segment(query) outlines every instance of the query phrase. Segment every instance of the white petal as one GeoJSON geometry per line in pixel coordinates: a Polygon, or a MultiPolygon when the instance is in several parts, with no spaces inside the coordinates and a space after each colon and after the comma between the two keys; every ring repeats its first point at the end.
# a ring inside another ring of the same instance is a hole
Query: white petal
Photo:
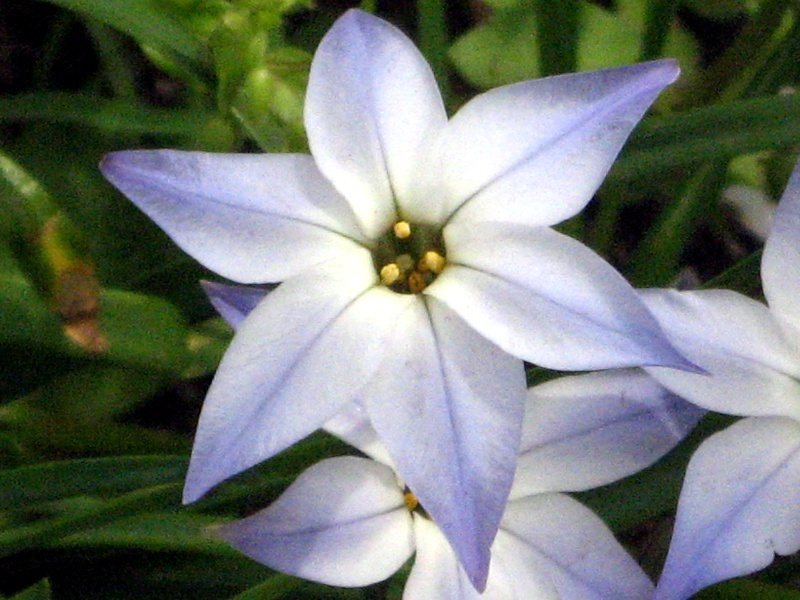
{"type": "Polygon", "coordinates": [[[493,222],[474,227],[453,223],[444,229],[448,267],[425,292],[440,299],[483,335],[511,354],[550,369],[582,370],[647,365],[687,366],[686,362],[673,349],[630,285],[607,263],[579,242],[545,227],[532,228],[514,224],[493,222]]]}
{"type": "MultiPolygon", "coordinates": [[[[403,600],[478,600],[484,598],[475,589],[462,569],[452,548],[440,530],[433,522],[426,518],[416,517],[414,521],[414,526],[416,545],[416,556],[404,590],[403,600]]],[[[506,598],[511,596],[500,596],[506,598]]]]}
{"type": "Polygon", "coordinates": [[[205,401],[198,428],[183,499],[190,503],[217,483],[274,455],[320,427],[348,402],[355,400],[360,389],[372,375],[383,356],[384,338],[391,325],[399,296],[381,286],[371,287],[374,271],[369,253],[365,251],[357,260],[326,265],[283,283],[263,300],[241,325],[221,363],[205,401]]]}
{"type": "Polygon", "coordinates": [[[522,364],[479,336],[456,315],[433,299],[418,296],[398,318],[383,364],[364,401],[373,425],[387,448],[401,476],[449,540],[476,587],[483,588],[488,570],[489,550],[505,505],[516,462],[525,392],[525,382],[522,364]]]}
{"type": "Polygon", "coordinates": [[[430,68],[408,38],[393,26],[364,12],[351,10],[338,20],[319,45],[312,64],[305,107],[305,121],[311,149],[319,167],[351,204],[368,235],[375,237],[387,230],[397,216],[396,207],[406,194],[419,160],[419,148],[430,134],[446,122],[446,114],[430,68]]]}
{"type": "Polygon", "coordinates": [[[765,305],[734,292],[723,290],[680,292],[665,290],[645,290],[641,297],[659,321],[675,347],[696,364],[707,371],[709,375],[700,375],[668,369],[647,369],[660,382],[688,400],[709,409],[730,414],[748,416],[782,415],[800,419],[800,336],[776,320],[765,305]]]}
{"type": "Polygon", "coordinates": [[[659,600],[683,600],[703,588],[719,581],[752,573],[770,564],[775,554],[786,555],[800,550],[800,422],[780,417],[747,418],[710,437],[696,451],[689,464],[680,498],[671,547],[655,598],[659,600]]]}
{"type": "Polygon", "coordinates": [[[353,251],[354,241],[363,242],[364,238],[348,205],[319,172],[308,155],[217,154],[161,150],[111,153],[100,164],[104,175],[164,230],[184,250],[207,267],[225,277],[241,283],[259,283],[280,281],[330,257],[353,251]]]}
{"type": "Polygon", "coordinates": [[[501,530],[492,551],[493,555],[486,590],[481,594],[477,592],[460,566],[453,550],[437,526],[428,519],[416,518],[414,522],[417,552],[414,563],[404,591],[403,600],[517,600],[531,598],[538,600],[561,600],[548,577],[543,577],[533,564],[526,561],[527,556],[514,551],[517,547],[515,540],[501,530]]]}
{"type": "Polygon", "coordinates": [[[614,538],[611,532],[594,513],[571,498],[562,494],[539,494],[510,502],[500,530],[509,534],[518,542],[517,554],[526,556],[530,568],[548,575],[562,600],[641,600],[650,597],[654,586],[633,559],[614,538]]]}
{"type": "Polygon", "coordinates": [[[269,290],[257,287],[241,286],[232,286],[210,281],[201,281],[201,285],[214,308],[233,329],[237,328],[246,317],[267,294],[269,290]]]}
{"type": "Polygon", "coordinates": [[[529,389],[520,451],[512,498],[548,491],[581,491],[607,484],[632,474],[654,463],[680,442],[706,412],[672,394],[643,372],[635,370],[601,372],[561,378],[529,389]]]}
{"type": "Polygon", "coordinates": [[[370,460],[356,457],[339,457],[325,460],[309,468],[269,507],[247,518],[221,526],[215,531],[221,538],[241,552],[270,567],[295,576],[331,585],[346,586],[364,586],[383,580],[398,570],[410,557],[414,549],[412,518],[404,503],[403,494],[390,468],[370,460]]]}
{"type": "Polygon", "coordinates": [[[795,326],[800,327],[800,163],[798,163],[788,183],[775,215],[770,233],[764,248],[762,263],[762,280],[765,296],[771,309],[782,318],[793,322],[795,326]]]}
{"type": "Polygon", "coordinates": [[[325,423],[324,429],[343,440],[371,458],[388,466],[394,467],[388,452],[373,427],[365,410],[360,402],[352,402],[344,407],[331,419],[325,423]]]}
{"type": "Polygon", "coordinates": [[[661,90],[676,79],[679,72],[675,61],[668,60],[594,72],[565,75],[524,82],[492,90],[473,99],[454,116],[436,144],[435,154],[425,160],[417,199],[422,205],[427,198],[444,197],[446,204],[442,219],[458,210],[454,220],[475,223],[487,220],[509,220],[530,225],[552,225],[576,214],[586,205],[602,181],[628,135],[661,90]]]}

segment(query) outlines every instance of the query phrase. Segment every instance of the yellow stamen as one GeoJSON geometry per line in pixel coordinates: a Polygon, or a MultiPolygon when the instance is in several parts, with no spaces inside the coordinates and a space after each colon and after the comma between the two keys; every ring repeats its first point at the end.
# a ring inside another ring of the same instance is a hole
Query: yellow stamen
{"type": "Polygon", "coordinates": [[[400,277],[401,273],[400,269],[396,263],[390,263],[381,268],[380,272],[381,282],[385,285],[389,286],[396,282],[400,277]]]}
{"type": "Polygon", "coordinates": [[[419,262],[418,269],[423,272],[430,272],[436,275],[440,274],[445,269],[446,262],[445,258],[438,253],[431,250],[432,251],[427,251],[419,262]]]}
{"type": "Polygon", "coordinates": [[[405,221],[399,221],[394,224],[393,229],[395,236],[399,239],[407,239],[411,234],[411,227],[409,223],[405,221]]]}
{"type": "Polygon", "coordinates": [[[418,500],[414,494],[410,492],[406,492],[404,495],[404,500],[407,507],[410,511],[415,510],[419,504],[418,500]]]}
{"type": "Polygon", "coordinates": [[[408,285],[409,291],[413,294],[419,294],[427,287],[428,283],[423,273],[421,273],[418,271],[414,271],[408,275],[408,285]]]}

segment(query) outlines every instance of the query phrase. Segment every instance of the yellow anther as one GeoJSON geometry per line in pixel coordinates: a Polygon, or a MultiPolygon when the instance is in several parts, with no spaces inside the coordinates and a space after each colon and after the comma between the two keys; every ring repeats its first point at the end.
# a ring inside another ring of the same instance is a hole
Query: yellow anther
{"type": "Polygon", "coordinates": [[[407,239],[411,234],[411,227],[409,223],[405,221],[399,221],[394,224],[393,229],[395,236],[399,239],[407,239]]]}
{"type": "Polygon", "coordinates": [[[405,492],[404,495],[404,500],[407,507],[410,511],[414,510],[419,506],[419,502],[415,495],[411,492],[405,492]]]}
{"type": "Polygon", "coordinates": [[[429,272],[438,275],[444,270],[446,263],[445,258],[438,253],[431,250],[432,251],[427,251],[419,262],[418,269],[423,272],[429,272]]]}
{"type": "Polygon", "coordinates": [[[394,284],[400,277],[401,273],[400,269],[396,263],[389,263],[381,268],[380,274],[381,280],[383,284],[388,286],[394,284]]]}
{"type": "Polygon", "coordinates": [[[418,271],[414,271],[408,275],[408,288],[411,294],[418,294],[422,292],[427,286],[428,282],[424,274],[418,271]]]}

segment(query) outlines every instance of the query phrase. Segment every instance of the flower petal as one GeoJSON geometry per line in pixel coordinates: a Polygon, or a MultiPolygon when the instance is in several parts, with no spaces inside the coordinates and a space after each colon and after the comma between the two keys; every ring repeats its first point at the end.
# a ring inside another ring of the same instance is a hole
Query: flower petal
{"type": "Polygon", "coordinates": [[[346,406],[324,425],[325,430],[343,440],[371,458],[393,468],[393,463],[385,447],[373,427],[365,410],[360,402],[352,402],[346,406]]]}
{"type": "Polygon", "coordinates": [[[545,227],[531,228],[509,223],[487,222],[473,228],[462,223],[449,225],[444,229],[448,264],[444,271],[425,292],[443,301],[479,332],[509,353],[541,366],[553,369],[583,370],[648,365],[665,365],[687,368],[688,364],[670,345],[655,320],[623,277],[597,255],[580,243],[545,227]]]}
{"type": "Polygon", "coordinates": [[[680,442],[693,428],[705,412],[671,393],[642,371],[634,370],[600,372],[561,378],[529,389],[518,466],[511,497],[516,498],[537,493],[555,491],[581,491],[607,484],[637,472],[654,463],[680,442]]]}
{"type": "Polygon", "coordinates": [[[257,287],[241,286],[234,286],[208,281],[201,281],[201,285],[214,308],[233,329],[237,329],[245,318],[267,294],[269,290],[257,287]]]}
{"type": "Polygon", "coordinates": [[[548,578],[541,579],[538,571],[529,564],[525,564],[515,553],[494,551],[505,540],[503,531],[498,532],[498,538],[493,547],[493,554],[487,586],[484,593],[477,592],[470,582],[451,547],[437,526],[429,519],[415,517],[414,524],[417,554],[404,591],[403,600],[517,600],[521,598],[535,598],[539,600],[561,600],[548,578]]]}
{"type": "Polygon", "coordinates": [[[775,215],[770,233],[764,248],[761,270],[764,293],[770,307],[776,315],[793,323],[796,328],[800,326],[800,164],[798,163],[788,183],[775,215]]]}
{"type": "Polygon", "coordinates": [[[426,168],[421,171],[416,203],[423,208],[428,198],[443,197],[445,204],[441,219],[449,218],[455,211],[454,221],[475,223],[487,220],[509,219],[529,225],[552,225],[575,215],[588,203],[605,176],[630,132],[662,89],[677,78],[679,71],[675,61],[665,60],[618,68],[532,80],[495,89],[470,100],[452,119],[434,146],[433,155],[422,161],[426,168]]]}
{"type": "Polygon", "coordinates": [[[395,27],[362,11],[351,10],[338,20],[320,43],[312,63],[305,107],[305,121],[311,149],[320,169],[351,204],[366,233],[373,238],[381,234],[397,219],[396,203],[402,201],[414,179],[413,173],[418,166],[420,144],[446,122],[446,114],[431,70],[412,42],[395,27]]]}
{"type": "Polygon", "coordinates": [[[401,296],[381,287],[370,287],[375,277],[369,253],[365,250],[350,261],[336,260],[283,283],[266,297],[241,325],[221,363],[205,401],[198,428],[184,492],[185,502],[194,501],[219,482],[274,455],[320,427],[348,402],[355,400],[360,389],[375,371],[383,356],[384,338],[391,326],[393,313],[402,309],[401,296]],[[343,356],[365,356],[366,360],[342,360],[343,356]]]}
{"type": "Polygon", "coordinates": [[[484,588],[489,566],[489,550],[505,505],[516,462],[525,392],[525,382],[522,364],[479,336],[451,311],[433,299],[416,296],[416,300],[396,320],[396,327],[390,338],[391,346],[364,402],[374,427],[387,448],[401,476],[452,544],[470,579],[479,590],[484,588]]]}
{"type": "Polygon", "coordinates": [[[734,292],[723,290],[680,292],[668,290],[644,290],[641,295],[651,312],[656,316],[675,347],[692,361],[706,371],[706,375],[680,372],[672,369],[648,368],[648,372],[673,391],[688,400],[708,409],[729,414],[748,416],[780,415],[800,419],[800,337],[774,318],[765,305],[734,292]]]}
{"type": "Polygon", "coordinates": [[[405,505],[402,492],[391,469],[368,459],[353,457],[338,457],[324,460],[306,470],[271,506],[245,519],[223,525],[216,529],[218,536],[238,550],[267,566],[295,576],[331,585],[346,586],[363,586],[382,581],[398,570],[412,555],[414,548],[412,517],[405,505]]]}
{"type": "Polygon", "coordinates": [[[655,596],[655,600],[683,600],[703,588],[719,581],[752,573],[770,564],[775,554],[786,555],[800,550],[800,528],[798,524],[800,507],[800,423],[783,417],[746,418],[705,440],[690,460],[679,502],[673,537],[667,561],[655,596]]]}
{"type": "Polygon", "coordinates": [[[549,575],[561,599],[568,600],[638,600],[651,597],[653,585],[639,566],[617,541],[604,523],[590,510],[568,496],[561,494],[539,494],[510,502],[501,525],[501,531],[514,537],[519,547],[515,553],[525,555],[529,566],[549,575]]]}
{"type": "Polygon", "coordinates": [[[107,155],[100,166],[104,176],[170,235],[178,245],[208,268],[229,279],[243,283],[259,283],[280,281],[332,256],[353,251],[354,241],[360,242],[364,239],[347,204],[318,171],[310,156],[300,155],[218,154],[161,150],[120,152],[107,155]]]}

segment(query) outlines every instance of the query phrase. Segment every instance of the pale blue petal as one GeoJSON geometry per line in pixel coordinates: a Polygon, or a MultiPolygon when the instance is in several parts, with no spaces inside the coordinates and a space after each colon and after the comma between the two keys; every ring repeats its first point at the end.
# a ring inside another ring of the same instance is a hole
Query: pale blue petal
{"type": "Polygon", "coordinates": [[[245,318],[267,294],[270,290],[249,286],[234,286],[208,281],[201,281],[201,285],[214,308],[233,329],[237,329],[245,318]]]}
{"type": "Polygon", "coordinates": [[[438,527],[429,519],[417,517],[414,521],[416,556],[404,590],[403,600],[478,600],[483,597],[477,592],[460,566],[457,558],[451,546],[438,527]]]}
{"type": "Polygon", "coordinates": [[[272,456],[319,428],[342,407],[354,399],[380,363],[386,345],[384,341],[402,297],[381,286],[373,287],[374,271],[369,253],[365,252],[349,261],[337,260],[289,280],[270,293],[250,314],[241,325],[221,363],[203,406],[184,492],[185,502],[194,501],[219,482],[272,456]],[[354,356],[358,360],[342,360],[354,356]]]}
{"type": "Polygon", "coordinates": [[[514,550],[519,556],[525,556],[528,567],[548,576],[557,590],[559,599],[567,600],[642,600],[651,597],[653,584],[634,560],[616,540],[606,525],[594,513],[571,498],[562,494],[539,494],[510,502],[501,525],[501,532],[511,534],[519,547],[514,550]]]}
{"type": "Polygon", "coordinates": [[[534,565],[523,563],[525,557],[520,557],[514,552],[501,552],[505,542],[513,543],[501,530],[495,543],[486,591],[479,594],[470,582],[451,547],[437,526],[428,519],[416,518],[414,523],[417,553],[404,591],[403,600],[518,600],[528,598],[539,600],[560,600],[553,586],[546,577],[542,580],[534,565]],[[501,551],[496,551],[499,546],[501,551]]]}
{"type": "Polygon", "coordinates": [[[184,250],[208,268],[229,279],[242,283],[260,283],[280,281],[332,256],[353,251],[354,244],[365,240],[348,205],[319,172],[310,156],[305,155],[221,154],[161,150],[120,152],[107,155],[100,166],[103,174],[164,230],[184,250]]]}
{"type": "Polygon", "coordinates": [[[448,265],[440,276],[424,291],[444,302],[479,332],[510,354],[544,367],[562,370],[583,370],[648,365],[687,367],[688,363],[672,348],[653,317],[624,278],[596,254],[577,241],[545,227],[528,227],[510,223],[488,222],[476,227],[462,223],[448,225],[444,231],[448,265]]]}
{"type": "Polygon", "coordinates": [[[352,402],[344,407],[331,419],[324,424],[325,430],[343,440],[371,458],[394,468],[393,463],[386,449],[372,425],[366,411],[360,402],[352,402]]]}
{"type": "Polygon", "coordinates": [[[446,114],[431,70],[411,41],[392,25],[361,11],[351,10],[338,20],[319,45],[312,63],[305,107],[305,122],[312,152],[321,170],[350,203],[368,235],[375,237],[386,231],[397,218],[397,205],[415,182],[415,170],[419,168],[419,149],[429,136],[446,122],[446,114]]]}
{"type": "Polygon", "coordinates": [[[774,217],[773,224],[764,248],[762,263],[762,280],[764,293],[770,307],[776,315],[793,323],[795,327],[800,327],[800,163],[798,163],[788,183],[774,217]]]}
{"type": "Polygon", "coordinates": [[[377,378],[370,385],[364,402],[373,425],[387,448],[400,475],[450,541],[471,580],[481,590],[485,584],[489,565],[489,550],[505,505],[515,466],[525,394],[523,363],[503,352],[469,328],[460,318],[435,300],[418,297],[395,319],[396,327],[384,343],[389,347],[377,378]]]}
{"type": "Polygon", "coordinates": [[[786,555],[800,550],[800,423],[787,417],[747,418],[710,437],[696,451],[689,464],[679,502],[673,537],[666,564],[655,596],[655,600],[684,600],[703,588],[720,581],[749,574],[770,565],[775,554],[786,555]]]}
{"type": "Polygon", "coordinates": [[[671,393],[641,370],[621,370],[600,372],[561,378],[529,389],[518,466],[511,497],[516,498],[537,493],[554,491],[581,491],[607,484],[637,472],[651,465],[677,445],[694,427],[706,412],[671,393]]]}
{"type": "Polygon", "coordinates": [[[649,368],[648,372],[673,391],[688,400],[711,410],[735,415],[750,416],[780,415],[800,419],[800,335],[790,327],[778,321],[764,304],[728,290],[709,290],[685,292],[666,290],[644,290],[641,296],[674,345],[693,362],[706,371],[706,375],[680,372],[672,369],[649,368]]]}
{"type": "Polygon", "coordinates": [[[239,551],[272,568],[298,577],[331,585],[352,587],[369,585],[390,577],[411,557],[414,547],[412,516],[405,506],[402,492],[391,469],[368,459],[353,457],[339,457],[321,461],[307,470],[269,507],[245,519],[223,525],[215,530],[216,534],[239,551]]]}
{"type": "Polygon", "coordinates": [[[675,61],[664,60],[619,68],[533,80],[494,89],[471,100],[452,119],[434,146],[433,154],[420,161],[424,166],[415,198],[418,206],[424,207],[429,198],[444,197],[442,220],[457,210],[454,220],[472,225],[489,220],[508,220],[529,225],[552,225],[575,215],[588,203],[605,176],[630,132],[662,89],[677,78],[679,71],[675,61]]]}

